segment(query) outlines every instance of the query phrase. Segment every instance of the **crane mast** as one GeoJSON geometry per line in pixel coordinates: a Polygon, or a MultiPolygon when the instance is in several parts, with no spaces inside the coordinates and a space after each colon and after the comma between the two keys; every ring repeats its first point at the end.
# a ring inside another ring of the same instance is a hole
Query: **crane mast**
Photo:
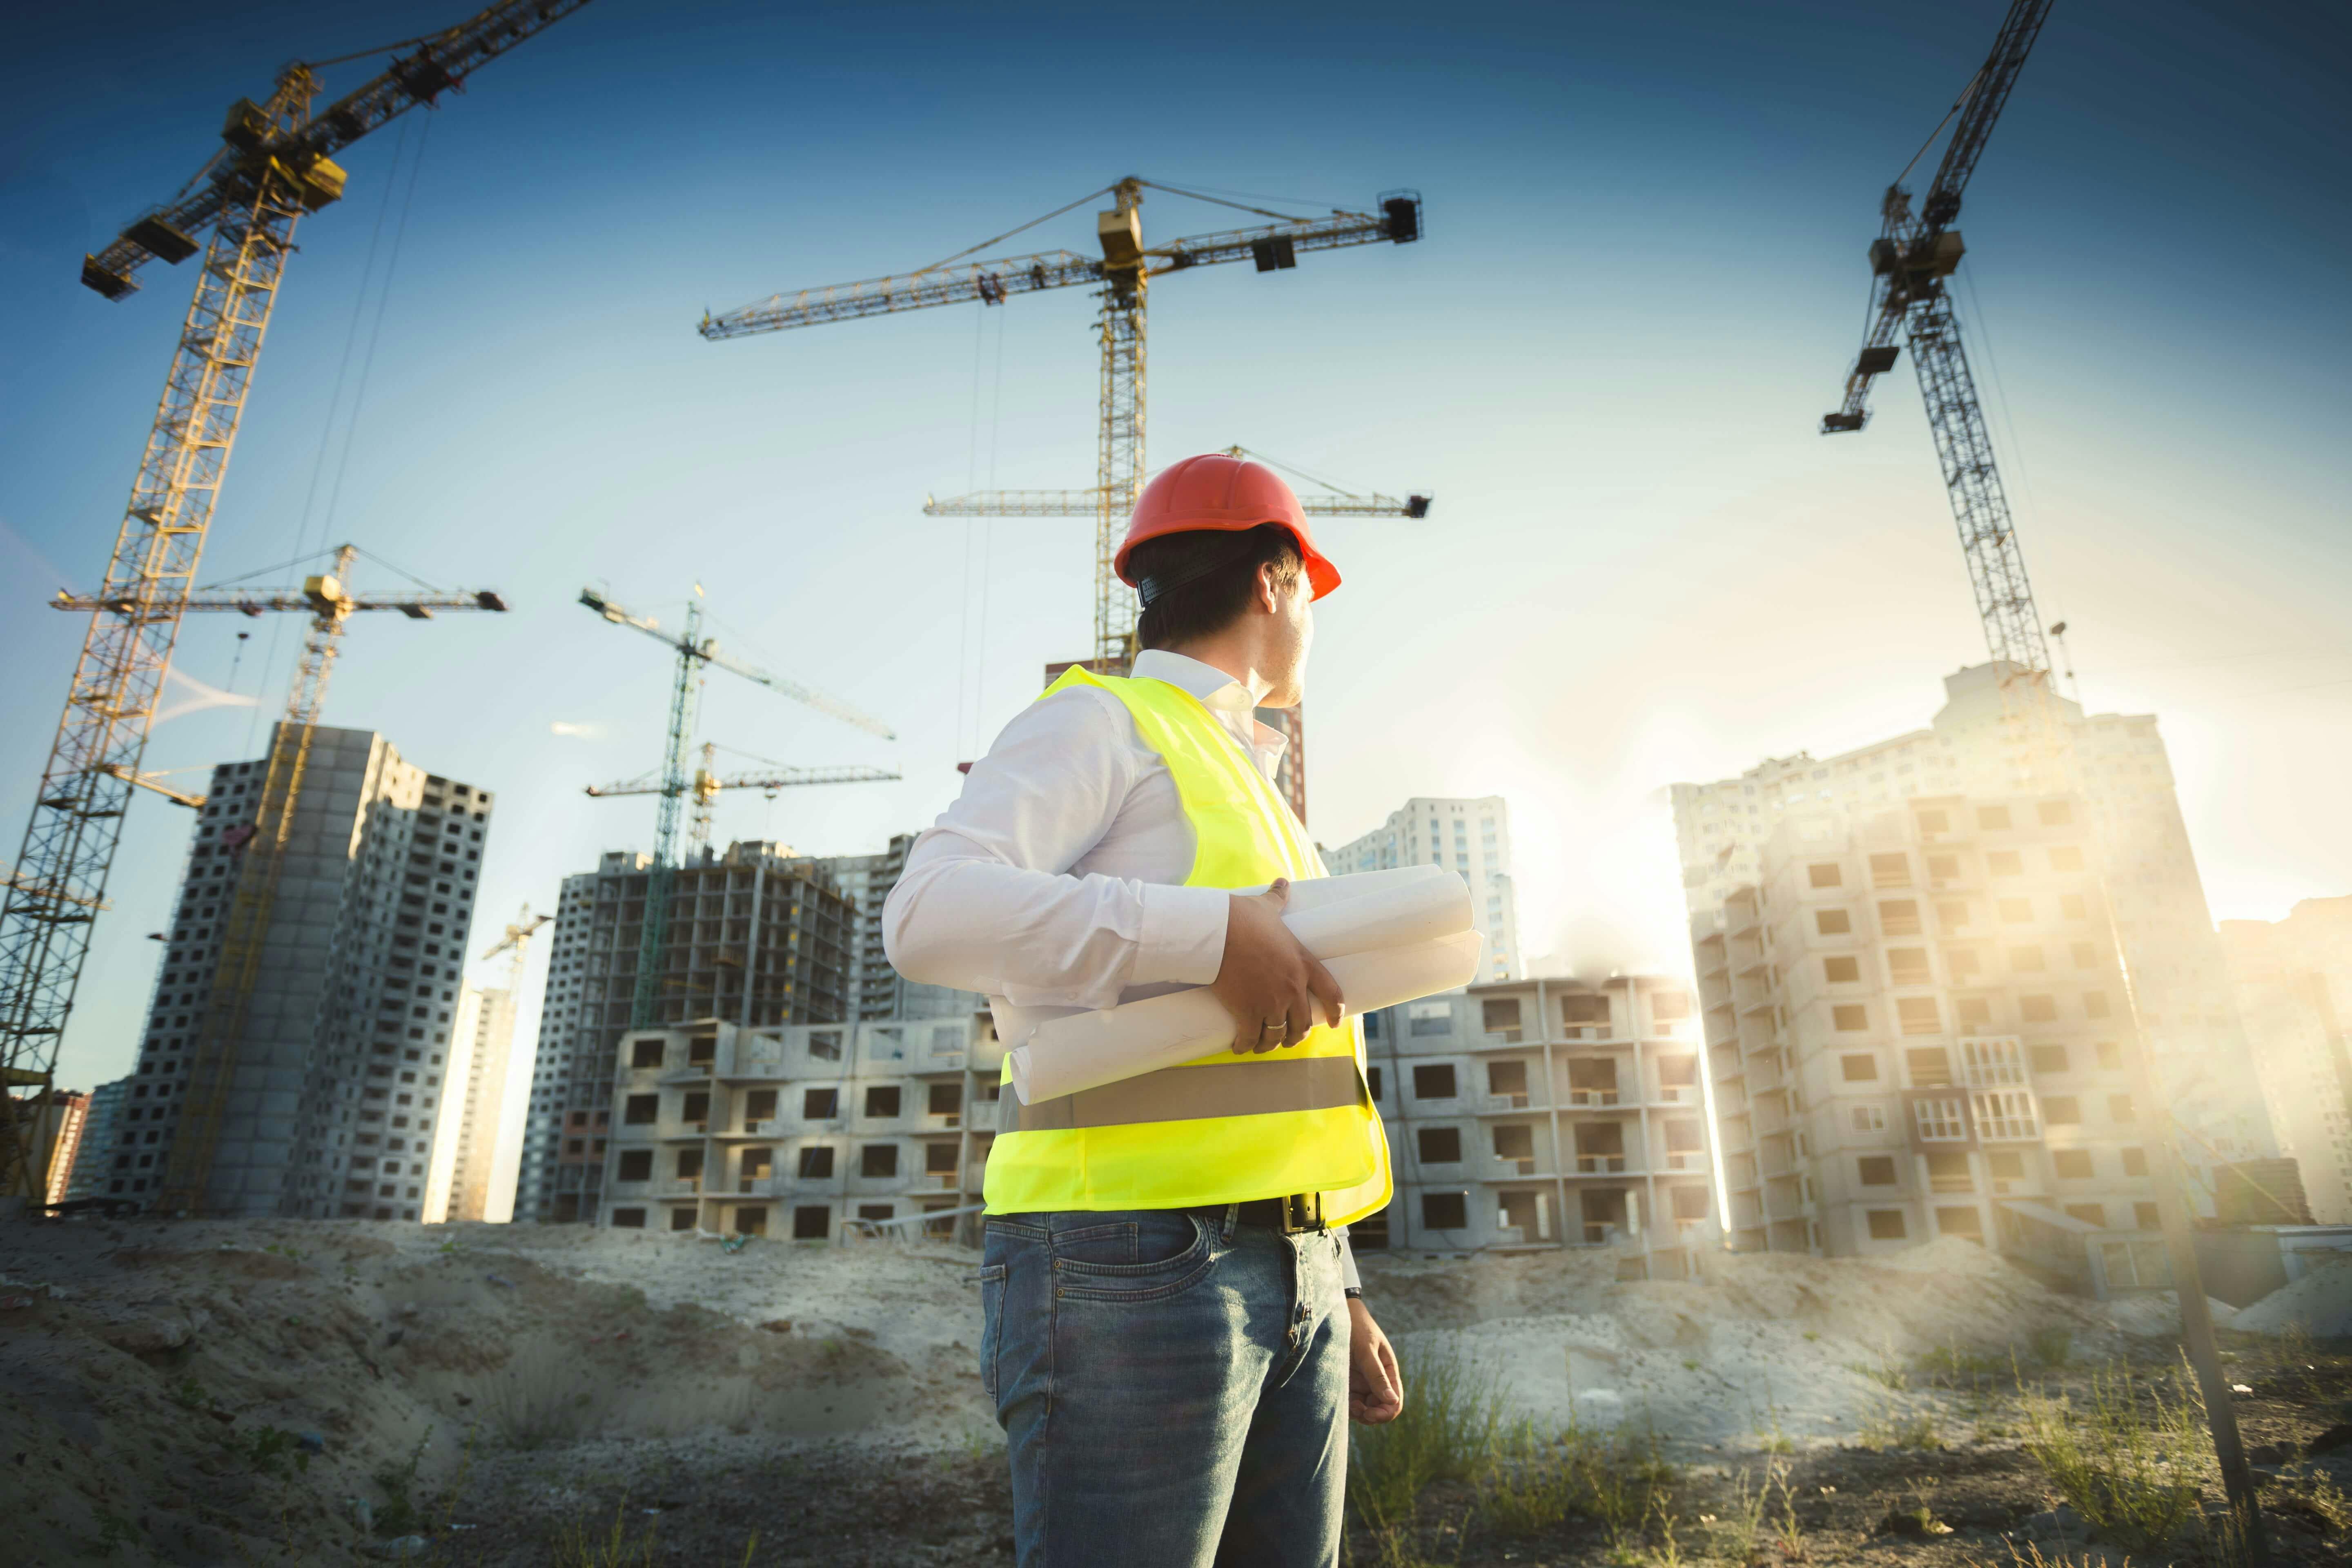
{"type": "MultiPolygon", "coordinates": [[[[194,584],[299,216],[340,198],[345,175],[328,155],[462,81],[467,73],[576,10],[587,0],[506,0],[434,37],[318,116],[311,111],[321,87],[311,67],[289,65],[261,105],[242,99],[229,109],[221,147],[173,200],[149,210],[82,266],[82,282],[112,300],[137,291],[137,272],[152,258],[175,265],[203,251],[194,289],[93,612],[17,858],[18,876],[0,910],[0,1078],[46,1085],[68,1019],[157,703],[174,648],[182,607],[194,584]]],[[[12,1116],[0,1116],[0,1196],[32,1192],[29,1152],[12,1116]]]]}
{"type": "Polygon", "coordinates": [[[1915,211],[1910,194],[1896,183],[1882,197],[1882,235],[1872,243],[1873,309],[1865,342],[1847,379],[1842,405],[1821,421],[1823,434],[1859,431],[1867,421],[1871,382],[1894,366],[1901,342],[1907,340],[1991,658],[2036,685],[2047,686],[2052,661],[1948,285],[1966,250],[1959,231],[1951,226],[1987,139],[2047,17],[2053,0],[2013,0],[1990,55],[1953,110],[1953,133],[1925,199],[1915,211]]]}
{"type": "Polygon", "coordinates": [[[579,602],[613,624],[634,627],[674,648],[678,658],[672,689],[663,764],[656,779],[590,789],[591,795],[650,794],[658,796],[656,839],[648,879],[633,990],[631,1028],[643,1028],[654,1023],[660,985],[657,967],[667,934],[677,868],[678,823],[687,797],[698,792],[689,760],[690,738],[706,667],[717,666],[885,739],[896,739],[888,726],[840,701],[721,654],[713,639],[703,637],[699,588],[688,602],[682,632],[673,635],[653,617],[635,615],[593,588],[583,588],[579,602]]]}
{"type": "Polygon", "coordinates": [[[1146,472],[1147,302],[1152,279],[1202,266],[1251,259],[1259,272],[1289,269],[1302,252],[1379,242],[1409,243],[1421,237],[1422,203],[1415,191],[1385,192],[1371,214],[1336,210],[1328,217],[1305,219],[1244,207],[1279,223],[1199,236],[1146,247],[1139,218],[1143,190],[1152,183],[1130,175],[1106,188],[1114,206],[1096,216],[1100,260],[1063,250],[972,261],[957,258],[911,273],[777,296],[702,321],[698,331],[711,341],[937,306],[972,302],[1002,306],[1013,295],[1074,286],[1097,287],[1099,363],[1097,485],[1089,491],[1060,493],[1085,497],[1083,510],[1030,510],[999,513],[982,510],[983,498],[962,498],[963,509],[933,515],[1092,515],[1096,521],[1092,614],[1095,668],[1123,669],[1130,657],[1137,611],[1112,563],[1146,472]]]}

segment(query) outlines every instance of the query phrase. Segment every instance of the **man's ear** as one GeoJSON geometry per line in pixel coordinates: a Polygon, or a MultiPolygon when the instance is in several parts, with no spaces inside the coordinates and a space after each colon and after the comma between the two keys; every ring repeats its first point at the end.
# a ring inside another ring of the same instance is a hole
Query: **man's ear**
{"type": "Polygon", "coordinates": [[[1282,592],[1277,575],[1279,569],[1279,563],[1260,563],[1257,574],[1257,590],[1253,608],[1257,612],[1269,615],[1278,614],[1282,592]]]}

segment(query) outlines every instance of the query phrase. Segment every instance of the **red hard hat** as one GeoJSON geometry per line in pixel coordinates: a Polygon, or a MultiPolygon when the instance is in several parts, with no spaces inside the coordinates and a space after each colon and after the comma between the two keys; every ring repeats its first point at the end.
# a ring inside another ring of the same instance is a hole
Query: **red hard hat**
{"type": "Polygon", "coordinates": [[[1315,600],[1339,585],[1339,572],[1318,549],[1296,494],[1283,479],[1264,465],[1219,452],[1184,458],[1164,469],[1144,488],[1113,565],[1120,579],[1133,587],[1139,584],[1129,566],[1134,546],[1147,540],[1185,531],[1241,531],[1271,523],[1286,529],[1296,541],[1315,600]]]}

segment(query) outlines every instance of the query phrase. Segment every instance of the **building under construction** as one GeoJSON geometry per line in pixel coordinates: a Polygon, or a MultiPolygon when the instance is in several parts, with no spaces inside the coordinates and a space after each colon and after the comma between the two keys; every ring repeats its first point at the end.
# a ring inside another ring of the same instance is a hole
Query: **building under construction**
{"type": "Polygon", "coordinates": [[[1929,728],[1838,756],[1775,758],[1735,780],[1675,786],[1674,798],[1730,1195],[1729,1232],[1738,1247],[1854,1255],[1958,1233],[2048,1265],[2126,1286],[2157,1226],[2137,1052],[2189,1137],[2183,1156],[2205,1173],[2275,1152],[2258,1090],[2241,1070],[2246,1044],[2152,720],[2053,704],[2078,764],[2073,791],[2036,781],[2031,719],[2001,689],[2002,666],[1986,664],[1947,679],[1948,701],[1929,728]]]}
{"type": "Polygon", "coordinates": [[[889,963],[884,949],[881,921],[883,904],[901,877],[916,835],[894,834],[886,850],[872,855],[827,857],[817,861],[857,908],[848,949],[855,1018],[869,1021],[966,1016],[985,1005],[985,999],[974,993],[913,982],[899,974],[889,963]]]}
{"type": "Polygon", "coordinates": [[[1390,1208],[1352,1226],[1354,1246],[1446,1251],[1586,1247],[1612,1249],[1623,1278],[1684,1278],[1714,1236],[1711,1163],[1696,1010],[1685,983],[1656,976],[1619,976],[1596,984],[1559,978],[1491,984],[1374,1012],[1364,1019],[1371,1093],[1385,1122],[1396,1189],[1390,1208]]]}
{"type": "MultiPolygon", "coordinates": [[[[222,1111],[205,1149],[186,1152],[203,1173],[201,1213],[219,1216],[418,1218],[492,800],[488,793],[411,765],[380,733],[316,727],[241,1030],[229,1045],[222,1111]]],[[[261,760],[216,766],[201,809],[136,1067],[104,1156],[100,1194],[152,1198],[179,1132],[195,1047],[220,967],[220,949],[269,763],[261,760]]]]}
{"type": "MultiPolygon", "coordinates": [[[[820,864],[765,841],[741,841],[719,853],[707,850],[676,869],[653,1005],[656,1027],[716,1017],[741,1028],[845,1021],[855,1008],[849,943],[857,909],[820,864]]],[[[545,1222],[593,1221],[600,1212],[622,1038],[630,1029],[651,862],[642,853],[604,854],[596,871],[565,879],[557,909],[513,1217],[545,1222]]]]}
{"type": "Polygon", "coordinates": [[[835,1240],[858,1231],[923,1229],[971,1241],[996,1119],[1002,1052],[985,1011],[955,1017],[746,1029],[711,1018],[668,1029],[628,1032],[608,1100],[614,1124],[605,1163],[602,1223],[614,1226],[835,1240]]]}

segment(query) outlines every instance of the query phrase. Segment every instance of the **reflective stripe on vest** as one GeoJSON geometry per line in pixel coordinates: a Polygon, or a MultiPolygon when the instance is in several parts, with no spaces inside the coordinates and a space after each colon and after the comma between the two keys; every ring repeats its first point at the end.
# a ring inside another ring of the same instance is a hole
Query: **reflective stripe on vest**
{"type": "MultiPolygon", "coordinates": [[[[985,1191],[988,1213],[1196,1206],[1317,1192],[1329,1224],[1341,1225],[1385,1206],[1391,1194],[1389,1157],[1381,1123],[1365,1086],[1360,1023],[1351,1016],[1340,1027],[1317,1026],[1299,1044],[1276,1053],[1239,1056],[1224,1048],[1182,1065],[1031,1107],[1020,1107],[1006,1075],[1001,1091],[1003,1125],[987,1157],[985,1191]]],[[[1200,700],[1167,682],[1097,676],[1074,666],[1045,695],[1079,685],[1098,686],[1128,709],[1139,736],[1167,765],[1195,844],[1186,886],[1234,889],[1324,876],[1320,859],[1286,801],[1200,700]]]]}
{"type": "Polygon", "coordinates": [[[1357,1105],[1362,1093],[1353,1057],[1254,1060],[1249,1066],[1178,1067],[1024,1107],[1013,1094],[1000,1096],[1009,1131],[1033,1131],[1270,1114],[1286,1111],[1331,1110],[1357,1105]]]}

